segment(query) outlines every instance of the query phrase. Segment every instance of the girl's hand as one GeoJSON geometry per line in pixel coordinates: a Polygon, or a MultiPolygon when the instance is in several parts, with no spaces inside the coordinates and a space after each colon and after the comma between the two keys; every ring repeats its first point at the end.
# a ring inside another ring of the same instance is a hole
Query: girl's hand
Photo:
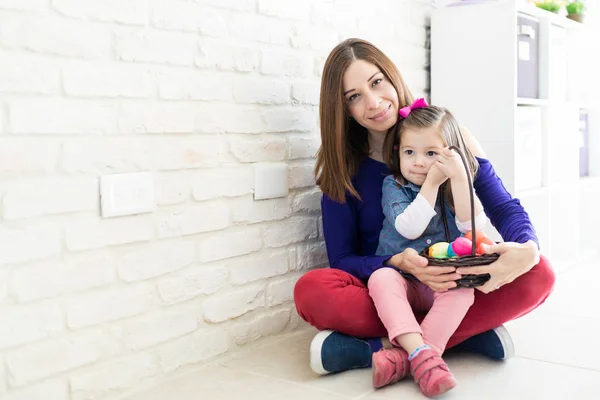
{"type": "Polygon", "coordinates": [[[438,162],[434,162],[431,166],[427,174],[425,182],[426,182],[434,187],[438,187],[448,179],[448,178],[441,169],[438,162]]]}
{"type": "Polygon", "coordinates": [[[401,253],[394,255],[389,261],[389,263],[403,272],[411,274],[417,278],[421,282],[437,292],[444,292],[457,286],[455,280],[459,279],[462,275],[456,274],[456,267],[449,267],[427,266],[427,259],[421,256],[413,248],[408,248],[401,253]]]}
{"type": "Polygon", "coordinates": [[[457,269],[457,274],[473,274],[477,275],[489,273],[492,277],[482,286],[476,288],[484,293],[488,293],[498,289],[504,285],[510,283],[520,276],[526,273],[539,263],[540,257],[539,251],[536,242],[529,241],[524,244],[510,242],[506,242],[487,247],[486,254],[498,253],[500,256],[498,260],[489,265],[485,266],[462,268],[457,269]]]}
{"type": "Polygon", "coordinates": [[[462,179],[466,180],[467,176],[462,160],[458,153],[454,150],[450,150],[449,148],[444,148],[441,153],[437,157],[437,162],[433,165],[438,165],[440,170],[451,180],[462,179]]]}

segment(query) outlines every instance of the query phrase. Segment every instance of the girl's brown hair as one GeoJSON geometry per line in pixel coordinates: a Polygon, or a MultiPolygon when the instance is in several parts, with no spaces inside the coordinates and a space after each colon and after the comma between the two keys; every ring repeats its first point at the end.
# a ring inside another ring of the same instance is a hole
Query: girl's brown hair
{"type": "MultiPolygon", "coordinates": [[[[455,146],[460,149],[465,156],[470,174],[473,181],[478,170],[479,165],[475,157],[465,144],[458,122],[450,112],[444,108],[433,106],[427,106],[429,107],[413,109],[406,119],[400,117],[394,128],[387,133],[384,143],[383,150],[383,157],[388,168],[392,173],[397,182],[402,185],[406,185],[408,182],[401,172],[400,165],[400,158],[399,149],[401,145],[402,133],[407,129],[421,129],[433,127],[439,127],[441,137],[446,147],[455,146]]],[[[450,181],[445,184],[445,196],[449,205],[454,208],[450,181]]]]}
{"type": "Polygon", "coordinates": [[[413,98],[398,70],[391,60],[380,50],[369,42],[358,39],[348,39],[335,47],[329,55],[325,63],[321,81],[320,104],[319,108],[320,114],[321,146],[318,151],[315,169],[316,182],[324,194],[336,201],[342,203],[346,202],[346,192],[360,199],[359,195],[352,183],[351,179],[357,172],[360,162],[369,156],[368,135],[367,130],[350,117],[343,92],[343,75],[354,60],[363,60],[376,66],[394,86],[398,94],[400,104],[412,103],[413,98]]]}

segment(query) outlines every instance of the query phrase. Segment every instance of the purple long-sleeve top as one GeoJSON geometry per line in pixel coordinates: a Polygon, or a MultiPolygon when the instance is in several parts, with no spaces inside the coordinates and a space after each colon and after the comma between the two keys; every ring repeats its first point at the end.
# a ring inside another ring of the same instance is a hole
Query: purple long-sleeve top
{"type": "MultiPolygon", "coordinates": [[[[330,266],[347,272],[364,281],[376,270],[383,267],[383,263],[393,255],[375,256],[378,244],[379,234],[382,228],[384,217],[382,209],[382,184],[385,177],[390,173],[385,164],[367,157],[361,164],[357,173],[351,181],[362,199],[361,201],[347,193],[345,203],[338,203],[323,194],[322,203],[323,229],[330,266]]],[[[538,243],[536,233],[528,215],[518,200],[511,196],[487,159],[478,158],[479,170],[474,182],[474,187],[486,214],[501,235],[504,241],[522,243],[532,240],[538,243]]]]}

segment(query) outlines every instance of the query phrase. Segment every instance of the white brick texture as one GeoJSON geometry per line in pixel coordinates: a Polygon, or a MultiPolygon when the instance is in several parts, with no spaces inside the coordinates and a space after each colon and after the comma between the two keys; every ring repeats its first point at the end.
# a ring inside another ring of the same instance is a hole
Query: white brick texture
{"type": "Polygon", "coordinates": [[[187,266],[193,263],[195,259],[195,244],[191,241],[167,241],[165,242],[159,242],[146,245],[137,245],[126,250],[116,257],[115,262],[119,277],[123,280],[129,282],[143,280],[167,274],[187,266]]]}
{"type": "Polygon", "coordinates": [[[152,165],[152,158],[150,142],[143,140],[137,140],[126,138],[75,138],[65,140],[62,146],[62,157],[60,161],[61,168],[68,173],[107,174],[145,171],[150,169],[152,165]]]}
{"type": "Polygon", "coordinates": [[[262,43],[281,45],[288,45],[291,34],[288,21],[284,21],[259,15],[254,15],[247,13],[236,13],[231,16],[231,32],[235,38],[245,41],[250,41],[262,43]]]}
{"type": "Polygon", "coordinates": [[[129,0],[124,2],[117,0],[54,0],[53,5],[57,11],[65,15],[76,18],[107,22],[116,22],[124,24],[143,25],[148,21],[148,2],[145,0],[129,0]]]}
{"type": "Polygon", "coordinates": [[[3,360],[0,357],[0,395],[4,394],[7,391],[7,387],[4,364],[3,360]]]}
{"type": "MultiPolygon", "coordinates": [[[[2,304],[7,297],[8,296],[9,278],[9,271],[5,269],[0,269],[0,304],[2,304]]],[[[1,372],[0,375],[1,377],[1,372]]],[[[0,381],[1,383],[1,378],[0,381]]]]}
{"type": "Polygon", "coordinates": [[[192,2],[175,1],[167,0],[154,0],[153,14],[152,18],[154,26],[164,29],[185,31],[198,32],[202,35],[218,37],[222,37],[227,35],[227,28],[225,15],[217,9],[192,2]]]}
{"type": "Polygon", "coordinates": [[[67,325],[72,329],[77,329],[140,314],[148,310],[155,302],[154,290],[151,286],[141,285],[143,286],[121,288],[104,291],[93,292],[72,297],[66,306],[67,325]]]}
{"type": "Polygon", "coordinates": [[[360,37],[373,42],[395,61],[412,92],[421,96],[429,90],[427,65],[426,28],[431,2],[381,0],[376,6],[360,0],[0,0],[0,398],[8,400],[96,400],[117,398],[192,365],[202,364],[256,340],[306,327],[293,306],[293,287],[304,272],[328,266],[320,206],[322,193],[315,185],[315,157],[320,145],[319,102],[322,68],[331,49],[347,37],[360,37]],[[108,218],[101,217],[99,182],[102,176],[136,172],[152,173],[156,201],[151,212],[108,218]],[[255,201],[255,163],[282,162],[288,166],[288,196],[255,201]]]}
{"type": "Polygon", "coordinates": [[[290,201],[289,197],[256,201],[253,198],[253,196],[245,196],[237,199],[232,205],[234,222],[243,222],[252,223],[275,220],[281,220],[290,216],[291,212],[290,201]]]}
{"type": "Polygon", "coordinates": [[[194,298],[200,295],[208,295],[216,292],[225,284],[227,277],[227,269],[223,266],[207,266],[203,265],[184,270],[176,275],[166,278],[158,282],[157,286],[162,302],[169,304],[186,301],[194,298]]]}
{"type": "Polygon", "coordinates": [[[144,98],[150,97],[155,91],[154,83],[152,79],[152,71],[146,66],[111,64],[89,63],[74,62],[65,66],[63,70],[63,76],[64,88],[67,95],[71,97],[111,97],[144,98]]]}
{"type": "Polygon", "coordinates": [[[156,201],[158,205],[170,205],[177,204],[187,201],[191,196],[191,187],[189,174],[185,171],[174,171],[172,172],[164,172],[155,174],[155,189],[156,201]]]}
{"type": "Polygon", "coordinates": [[[68,256],[64,258],[41,262],[19,268],[14,271],[11,282],[11,290],[18,301],[25,302],[54,297],[60,295],[83,291],[108,285],[115,280],[114,262],[108,254],[92,254],[88,253],[68,256]]]}
{"type": "Polygon", "coordinates": [[[255,341],[263,337],[279,333],[286,327],[290,319],[290,310],[281,310],[254,318],[246,322],[238,322],[232,329],[232,335],[234,343],[238,345],[243,345],[253,341],[255,341]]]}
{"type": "Polygon", "coordinates": [[[314,163],[310,163],[306,164],[297,164],[289,166],[289,175],[288,173],[289,186],[292,188],[298,188],[311,187],[315,185],[314,168],[314,163]]]}
{"type": "Polygon", "coordinates": [[[53,255],[59,254],[61,250],[61,233],[59,225],[52,222],[39,222],[33,223],[28,221],[21,223],[15,223],[11,224],[5,223],[0,228],[0,249],[0,266],[4,264],[21,263],[41,259],[53,255]]]}
{"type": "Polygon", "coordinates": [[[4,311],[0,312],[0,320],[2,323],[0,326],[0,350],[17,345],[48,337],[63,330],[64,318],[60,307],[56,304],[47,303],[42,305],[12,307],[4,311]]]}
{"type": "MultiPolygon", "coordinates": [[[[39,138],[0,138],[0,175],[17,175],[21,176],[29,174],[46,174],[52,172],[57,167],[59,153],[60,143],[57,139],[39,138]]],[[[2,122],[0,116],[0,126],[2,122]]]]}
{"type": "Polygon", "coordinates": [[[27,11],[39,11],[44,10],[47,6],[47,0],[0,0],[0,9],[20,10],[27,11]]]}
{"type": "Polygon", "coordinates": [[[153,150],[155,167],[160,170],[173,170],[216,167],[222,160],[227,150],[227,146],[225,142],[217,138],[211,139],[206,139],[205,138],[192,140],[188,139],[171,139],[159,140],[154,143],[153,150]]]}
{"type": "Polygon", "coordinates": [[[262,246],[261,233],[259,228],[250,228],[242,230],[229,231],[213,234],[202,239],[199,243],[198,249],[200,261],[205,262],[213,261],[237,256],[253,252],[259,250],[262,246]]]}
{"type": "Polygon", "coordinates": [[[200,51],[195,64],[201,68],[243,72],[253,72],[258,70],[260,57],[260,51],[252,47],[213,40],[208,38],[201,38],[200,51]]]}
{"type": "Polygon", "coordinates": [[[316,137],[293,137],[289,139],[291,151],[291,159],[314,158],[318,149],[320,145],[320,140],[316,137]]]}
{"type": "Polygon", "coordinates": [[[280,275],[287,273],[289,268],[289,261],[288,250],[283,250],[267,251],[256,254],[236,258],[228,260],[227,265],[229,269],[230,282],[235,285],[243,285],[247,283],[280,275]]]}
{"type": "Polygon", "coordinates": [[[194,60],[198,52],[198,40],[195,35],[191,34],[165,32],[128,30],[124,30],[117,33],[115,38],[116,44],[116,54],[118,60],[190,66],[194,64],[194,60]]]}
{"type": "Polygon", "coordinates": [[[9,53],[0,52],[0,93],[56,94],[59,90],[60,86],[60,71],[57,63],[38,56],[20,56],[16,58],[10,57],[9,53]]]}
{"type": "Polygon", "coordinates": [[[304,78],[308,77],[312,74],[313,66],[313,60],[299,52],[287,50],[271,50],[262,52],[261,67],[261,72],[266,75],[295,77],[304,78]]]}
{"type": "Polygon", "coordinates": [[[255,77],[240,77],[236,82],[234,93],[234,97],[237,102],[244,103],[280,104],[289,103],[290,99],[290,89],[288,83],[282,80],[258,79],[255,77]]]}
{"type": "Polygon", "coordinates": [[[316,243],[311,243],[303,244],[298,246],[297,255],[297,267],[299,270],[303,270],[321,266],[327,264],[328,260],[326,248],[324,242],[318,242],[316,243]]]}
{"type": "Polygon", "coordinates": [[[9,117],[11,124],[11,132],[17,134],[36,134],[59,135],[70,134],[74,135],[95,134],[108,134],[115,133],[117,129],[117,106],[113,103],[101,101],[81,102],[73,100],[39,99],[15,100],[9,106],[9,117]],[[31,115],[36,115],[36,118],[31,118],[31,115]]]}
{"type": "Polygon", "coordinates": [[[269,224],[265,229],[264,236],[265,245],[268,247],[279,247],[294,243],[316,238],[318,234],[316,221],[316,218],[306,217],[293,217],[283,221],[269,224]]]}
{"type": "MultiPolygon", "coordinates": [[[[195,129],[195,108],[193,104],[165,103],[153,103],[125,102],[119,107],[118,116],[118,129],[120,133],[127,134],[162,133],[183,133],[181,134],[193,133],[195,129]]],[[[165,144],[156,141],[156,145],[162,146],[165,144]]]]}
{"type": "Polygon", "coordinates": [[[149,216],[143,215],[128,217],[103,220],[95,217],[85,217],[71,218],[66,225],[65,232],[67,248],[71,251],[85,250],[120,244],[124,244],[143,241],[147,241],[153,238],[154,234],[153,219],[149,216]]]}
{"type": "Polygon", "coordinates": [[[44,54],[87,59],[107,59],[111,53],[111,40],[112,36],[110,28],[106,26],[56,17],[52,14],[35,16],[25,13],[21,15],[12,14],[8,15],[2,14],[2,24],[0,28],[0,42],[9,48],[26,50],[44,54]]]}
{"type": "Polygon", "coordinates": [[[321,206],[322,192],[317,189],[310,189],[305,191],[297,192],[293,202],[293,211],[296,212],[306,211],[307,212],[320,212],[321,206]]]}
{"type": "Polygon", "coordinates": [[[283,278],[270,282],[267,289],[267,303],[269,307],[275,306],[281,304],[293,301],[293,293],[294,287],[296,283],[300,276],[293,276],[289,278],[283,278]]]}
{"type": "Polygon", "coordinates": [[[183,308],[183,310],[160,312],[148,317],[132,321],[125,325],[124,330],[124,337],[125,345],[130,349],[135,351],[155,345],[182,336],[195,330],[197,326],[197,316],[188,309],[183,308]]]}
{"type": "Polygon", "coordinates": [[[276,17],[304,20],[308,18],[311,4],[310,2],[296,2],[272,0],[258,0],[258,9],[260,13],[276,17]]]}
{"type": "Polygon", "coordinates": [[[199,201],[221,197],[221,196],[232,197],[239,196],[253,192],[254,175],[254,171],[252,167],[248,166],[247,167],[227,168],[222,168],[216,171],[208,171],[196,172],[191,175],[191,181],[194,199],[199,201]]]}
{"type": "Polygon", "coordinates": [[[268,132],[290,132],[294,131],[303,132],[310,132],[316,130],[316,115],[313,110],[300,107],[296,107],[292,108],[286,108],[270,109],[263,114],[263,119],[266,125],[264,129],[268,132]]]}
{"type": "Polygon", "coordinates": [[[229,209],[227,205],[222,202],[207,202],[184,207],[178,206],[172,209],[168,209],[158,215],[158,237],[163,238],[195,234],[197,233],[215,231],[223,229],[229,226],[230,222],[229,209]]]}
{"type": "Polygon", "coordinates": [[[87,331],[41,342],[22,348],[8,352],[6,358],[8,370],[9,383],[13,386],[21,386],[32,381],[48,377],[55,374],[95,362],[105,357],[114,356],[119,350],[114,338],[102,331],[87,331]]]}
{"type": "Polygon", "coordinates": [[[233,136],[231,136],[230,143],[231,151],[240,162],[278,161],[282,161],[286,155],[286,143],[283,138],[271,137],[262,137],[252,138],[233,136]]]}
{"type": "Polygon", "coordinates": [[[228,75],[211,72],[191,72],[178,70],[176,71],[161,71],[158,76],[159,94],[161,99],[174,100],[200,100],[231,101],[233,98],[234,86],[232,81],[228,79],[228,75]]]}
{"type": "Polygon", "coordinates": [[[61,214],[82,211],[98,211],[99,184],[97,178],[90,177],[88,178],[73,178],[20,180],[16,185],[10,185],[4,198],[3,205],[5,219],[16,219],[40,216],[48,214],[61,214]],[[39,198],[45,199],[40,203],[39,198]]]}
{"type": "Polygon", "coordinates": [[[204,313],[204,317],[207,322],[216,323],[221,322],[238,317],[248,312],[265,306],[265,285],[258,283],[247,286],[243,289],[239,289],[233,290],[227,293],[214,296],[204,302],[203,307],[204,313]]]}
{"type": "Polygon", "coordinates": [[[320,88],[319,84],[311,81],[312,82],[298,82],[292,85],[292,99],[297,102],[310,105],[318,105],[319,101],[320,88]]]}

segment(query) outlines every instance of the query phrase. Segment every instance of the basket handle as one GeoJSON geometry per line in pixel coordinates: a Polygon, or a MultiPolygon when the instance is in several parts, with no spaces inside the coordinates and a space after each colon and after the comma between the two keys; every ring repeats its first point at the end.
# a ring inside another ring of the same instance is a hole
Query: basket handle
{"type": "Polygon", "coordinates": [[[472,256],[476,256],[476,225],[475,221],[474,198],[474,190],[472,178],[470,173],[466,159],[461,149],[455,146],[450,146],[449,149],[457,152],[461,159],[466,172],[468,182],[470,191],[470,205],[471,209],[472,245],[472,256]]]}

